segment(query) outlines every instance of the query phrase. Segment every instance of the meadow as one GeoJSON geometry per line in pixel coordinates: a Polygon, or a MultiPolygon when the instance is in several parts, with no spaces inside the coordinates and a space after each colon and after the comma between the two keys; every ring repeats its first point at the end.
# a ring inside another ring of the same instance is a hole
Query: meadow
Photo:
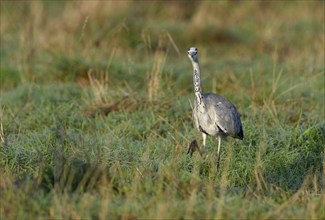
{"type": "Polygon", "coordinates": [[[95,1],[1,1],[0,25],[0,74],[1,90],[0,104],[0,219],[325,219],[325,173],[324,169],[325,125],[325,1],[95,1]],[[193,45],[199,49],[203,92],[214,92],[225,96],[235,104],[241,115],[245,137],[243,141],[229,138],[222,142],[220,168],[216,166],[217,140],[210,136],[207,140],[206,157],[201,158],[197,151],[191,158],[187,153],[188,144],[195,139],[201,144],[201,134],[195,130],[192,121],[193,87],[191,66],[186,50],[193,45]]]}

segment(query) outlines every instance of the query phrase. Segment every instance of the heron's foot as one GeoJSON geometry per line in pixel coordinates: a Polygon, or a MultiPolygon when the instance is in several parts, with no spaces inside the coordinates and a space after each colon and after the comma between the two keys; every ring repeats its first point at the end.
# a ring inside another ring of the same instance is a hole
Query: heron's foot
{"type": "Polygon", "coordinates": [[[200,153],[201,155],[201,153],[196,140],[194,140],[189,144],[188,151],[187,153],[191,155],[189,156],[192,156],[196,149],[197,150],[198,149],[200,153]]]}
{"type": "Polygon", "coordinates": [[[216,163],[217,167],[218,170],[220,165],[219,161],[218,160],[216,163]]]}

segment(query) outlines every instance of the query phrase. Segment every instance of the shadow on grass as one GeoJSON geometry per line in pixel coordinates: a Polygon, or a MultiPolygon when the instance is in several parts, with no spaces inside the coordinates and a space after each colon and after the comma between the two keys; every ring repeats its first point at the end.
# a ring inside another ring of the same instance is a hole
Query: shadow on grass
{"type": "Polygon", "coordinates": [[[289,149],[288,153],[293,155],[282,155],[280,159],[274,158],[278,161],[271,161],[264,174],[265,179],[267,182],[286,189],[294,191],[299,190],[308,174],[314,174],[317,178],[317,184],[321,189],[323,185],[322,179],[324,154],[325,136],[325,124],[318,124],[320,125],[313,126],[301,132],[294,134],[289,142],[289,149]]]}

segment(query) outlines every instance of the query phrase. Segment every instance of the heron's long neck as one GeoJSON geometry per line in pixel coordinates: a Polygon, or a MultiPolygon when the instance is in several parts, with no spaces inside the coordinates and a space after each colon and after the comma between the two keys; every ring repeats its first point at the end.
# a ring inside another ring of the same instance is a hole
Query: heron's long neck
{"type": "Polygon", "coordinates": [[[194,90],[195,98],[198,108],[202,113],[206,110],[204,102],[203,103],[202,92],[201,86],[200,71],[199,62],[197,61],[192,63],[193,67],[193,78],[194,90]]]}

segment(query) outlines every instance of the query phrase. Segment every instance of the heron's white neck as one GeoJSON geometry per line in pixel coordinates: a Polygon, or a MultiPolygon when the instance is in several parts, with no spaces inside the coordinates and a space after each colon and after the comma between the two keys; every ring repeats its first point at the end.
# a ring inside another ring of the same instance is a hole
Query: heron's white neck
{"type": "Polygon", "coordinates": [[[200,71],[199,62],[197,61],[192,61],[193,71],[193,78],[194,90],[195,98],[198,108],[202,113],[206,111],[205,103],[203,102],[202,95],[201,82],[200,75],[200,71]]]}

